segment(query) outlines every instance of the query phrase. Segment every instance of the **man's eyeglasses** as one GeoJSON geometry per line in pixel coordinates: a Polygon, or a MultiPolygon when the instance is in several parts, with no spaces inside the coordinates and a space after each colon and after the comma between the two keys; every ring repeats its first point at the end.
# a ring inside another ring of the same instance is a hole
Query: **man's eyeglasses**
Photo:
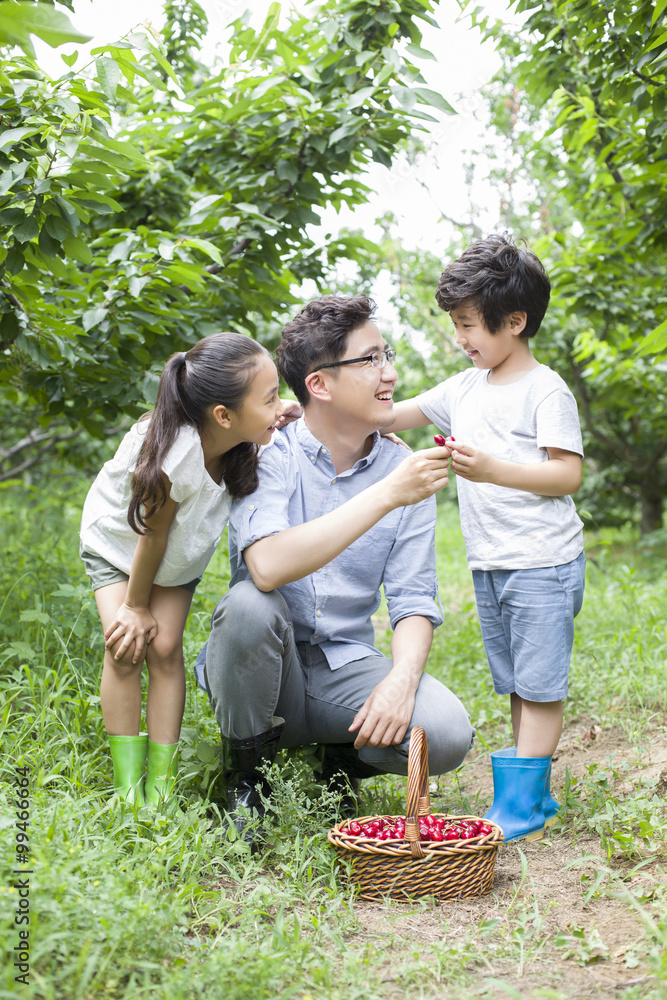
{"type": "Polygon", "coordinates": [[[396,349],[389,349],[385,351],[377,351],[367,356],[351,359],[342,360],[317,366],[311,374],[315,371],[322,369],[363,362],[370,362],[374,368],[382,369],[385,365],[387,361],[393,366],[396,358],[396,349]]]}

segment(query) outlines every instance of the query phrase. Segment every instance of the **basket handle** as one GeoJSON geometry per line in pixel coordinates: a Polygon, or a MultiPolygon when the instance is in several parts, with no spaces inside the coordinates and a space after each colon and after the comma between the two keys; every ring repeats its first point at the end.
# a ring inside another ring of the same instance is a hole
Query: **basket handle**
{"type": "Polygon", "coordinates": [[[425,854],[421,846],[418,821],[418,817],[429,814],[430,808],[428,758],[428,746],[426,734],[423,728],[417,726],[412,729],[408,755],[408,770],[405,839],[410,843],[412,857],[423,858],[425,854]]]}

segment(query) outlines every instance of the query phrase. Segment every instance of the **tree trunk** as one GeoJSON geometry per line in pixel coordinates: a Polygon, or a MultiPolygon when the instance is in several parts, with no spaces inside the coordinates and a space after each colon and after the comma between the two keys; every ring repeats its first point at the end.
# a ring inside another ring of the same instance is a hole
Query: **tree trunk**
{"type": "Polygon", "coordinates": [[[656,474],[646,479],[640,484],[641,513],[640,534],[644,535],[662,528],[663,524],[663,502],[664,488],[659,476],[656,474]]]}

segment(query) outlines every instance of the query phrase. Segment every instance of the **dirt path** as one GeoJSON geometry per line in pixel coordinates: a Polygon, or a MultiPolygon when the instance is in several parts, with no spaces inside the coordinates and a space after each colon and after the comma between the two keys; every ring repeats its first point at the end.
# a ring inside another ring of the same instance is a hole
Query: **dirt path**
{"type": "MultiPolygon", "coordinates": [[[[363,927],[362,935],[394,935],[421,946],[428,961],[428,945],[451,944],[471,936],[478,956],[479,980],[487,980],[483,996],[505,1000],[509,994],[528,1000],[545,996],[615,998],[625,987],[639,986],[638,996],[651,995],[652,978],[648,964],[642,922],[627,902],[603,894],[584,899],[596,873],[609,867],[598,836],[587,832],[585,821],[575,826],[555,826],[542,840],[501,846],[497,862],[494,890],[489,896],[434,906],[417,913],[414,906],[403,916],[393,908],[365,902],[356,903],[355,912],[363,927]],[[522,852],[528,864],[522,881],[522,852]],[[489,980],[496,980],[517,992],[513,993],[489,980]],[[582,866],[581,859],[588,855],[591,859],[582,866]]],[[[660,786],[667,785],[667,742],[662,734],[651,739],[640,753],[630,745],[620,725],[602,728],[583,718],[568,725],[554,760],[552,782],[557,795],[562,788],[567,770],[581,781],[587,775],[586,765],[613,761],[615,766],[627,762],[624,782],[627,787],[640,775],[660,778],[660,786]]],[[[490,795],[492,785],[488,755],[481,754],[462,771],[462,790],[474,794],[477,788],[490,795]]],[[[618,877],[625,864],[616,857],[612,861],[619,887],[650,894],[656,866],[650,863],[623,883],[618,877]]],[[[384,997],[404,996],[388,972],[384,997]]],[[[436,993],[446,993],[449,1000],[459,1000],[445,979],[436,993]]],[[[477,996],[477,992],[465,991],[460,997],[477,996]]],[[[613,794],[623,793],[618,781],[613,794]]],[[[634,864],[625,862],[628,874],[634,864]]]]}

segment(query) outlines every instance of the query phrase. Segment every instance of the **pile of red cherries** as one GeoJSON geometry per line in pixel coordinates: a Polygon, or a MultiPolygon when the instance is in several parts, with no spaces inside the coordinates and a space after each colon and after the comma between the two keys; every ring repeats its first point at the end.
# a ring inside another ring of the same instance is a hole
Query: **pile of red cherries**
{"type": "MultiPolygon", "coordinates": [[[[464,841],[486,836],[493,832],[494,827],[480,819],[461,819],[455,822],[445,817],[430,814],[418,818],[420,842],[432,842],[439,843],[453,841],[464,841]]],[[[379,841],[404,840],[406,824],[404,817],[377,817],[367,822],[352,821],[348,824],[347,831],[351,836],[379,841]]]]}

